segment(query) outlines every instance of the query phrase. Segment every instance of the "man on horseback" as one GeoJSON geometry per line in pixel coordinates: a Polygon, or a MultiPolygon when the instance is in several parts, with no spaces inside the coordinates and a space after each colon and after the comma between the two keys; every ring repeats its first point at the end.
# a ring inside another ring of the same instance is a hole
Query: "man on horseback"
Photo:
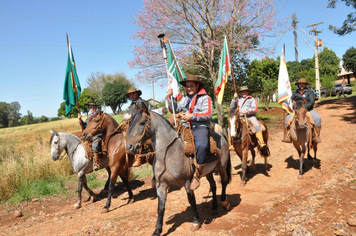
{"type": "Polygon", "coordinates": [[[256,131],[256,137],[260,148],[266,147],[266,143],[264,141],[262,131],[259,123],[255,115],[256,115],[258,109],[257,102],[250,94],[249,96],[249,90],[247,86],[242,86],[239,91],[241,95],[241,97],[237,99],[238,96],[236,92],[230,104],[230,108],[232,109],[236,109],[238,103],[239,107],[240,116],[244,116],[246,114],[247,118],[253,125],[256,131]]]}
{"type": "Polygon", "coordinates": [[[173,98],[173,109],[172,106],[171,95],[173,95],[173,89],[168,89],[169,103],[169,109],[173,110],[177,113],[183,111],[182,121],[184,126],[189,127],[187,123],[189,123],[194,135],[196,148],[196,170],[190,187],[193,191],[201,185],[199,180],[203,171],[209,151],[209,128],[212,117],[213,109],[212,99],[206,92],[204,88],[204,83],[198,79],[198,77],[194,75],[189,75],[186,80],[180,81],[180,82],[186,89],[186,95],[178,102],[173,98]]]}
{"type": "MultiPolygon", "coordinates": [[[[306,87],[309,83],[307,82],[305,78],[301,78],[294,84],[298,86],[298,87],[292,94],[292,95],[291,99],[296,102],[302,102],[306,100],[305,108],[307,109],[310,114],[313,121],[314,125],[313,129],[315,129],[316,133],[315,141],[318,143],[321,143],[320,135],[321,127],[321,118],[319,114],[314,110],[313,111],[313,107],[315,103],[315,99],[313,91],[306,87]]],[[[290,122],[287,122],[287,132],[283,140],[282,141],[284,142],[291,143],[292,141],[290,137],[290,122]]],[[[288,121],[293,119],[291,119],[291,115],[288,115],[287,118],[288,121]]]]}
{"type": "MultiPolygon", "coordinates": [[[[148,106],[148,105],[146,101],[140,97],[142,93],[141,90],[137,90],[136,88],[132,87],[131,87],[125,95],[125,96],[131,100],[131,103],[129,107],[129,112],[124,118],[124,120],[128,122],[136,113],[138,110],[142,108],[142,104],[145,104],[147,108],[148,106]]],[[[137,167],[145,163],[146,162],[146,158],[140,155],[136,155],[135,158],[134,162],[132,166],[135,167],[137,167]]]]}
{"type": "MultiPolygon", "coordinates": [[[[100,161],[102,134],[100,133],[96,135],[95,135],[92,140],[92,147],[94,155],[93,162],[93,170],[96,171],[100,169],[100,161]]],[[[89,115],[85,122],[83,122],[82,117],[82,116],[79,112],[78,115],[79,121],[82,125],[84,130],[87,126],[93,119],[98,113],[98,105],[93,101],[92,101],[88,103],[89,109],[89,115]]]]}

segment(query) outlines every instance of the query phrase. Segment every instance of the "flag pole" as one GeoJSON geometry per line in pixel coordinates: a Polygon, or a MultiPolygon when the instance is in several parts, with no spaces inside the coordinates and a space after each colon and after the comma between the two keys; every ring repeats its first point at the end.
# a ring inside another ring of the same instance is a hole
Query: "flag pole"
{"type": "MultiPolygon", "coordinates": [[[[74,69],[73,71],[72,59],[70,43],[69,41],[68,34],[66,34],[67,43],[70,60],[71,68],[71,75],[72,83],[75,95],[76,102],[77,106],[78,113],[80,113],[79,101],[77,93],[77,85],[76,85],[73,73],[74,69]]],[[[81,128],[83,132],[83,125],[81,121],[80,123],[81,127],[81,128]]]]}
{"type": "MultiPolygon", "coordinates": [[[[165,62],[166,71],[168,80],[169,80],[168,64],[167,59],[166,46],[163,40],[163,39],[165,35],[166,34],[162,34],[158,35],[158,37],[160,39],[160,43],[162,50],[163,54],[163,58],[165,62]]],[[[170,95],[170,97],[172,105],[173,114],[175,127],[177,126],[175,114],[175,112],[173,100],[174,99],[172,95],[170,95]]],[[[170,89],[170,84],[169,87],[170,89]]]]}
{"type": "Polygon", "coordinates": [[[229,51],[229,57],[231,65],[231,77],[233,81],[233,84],[235,93],[237,92],[236,87],[234,76],[233,66],[232,65],[231,55],[230,51],[231,52],[229,43],[229,39],[227,35],[226,37],[225,35],[229,51]]]}

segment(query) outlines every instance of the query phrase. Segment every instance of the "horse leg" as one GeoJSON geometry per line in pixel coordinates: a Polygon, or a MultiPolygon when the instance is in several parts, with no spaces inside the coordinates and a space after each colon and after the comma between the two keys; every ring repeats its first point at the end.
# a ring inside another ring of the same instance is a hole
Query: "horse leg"
{"type": "Polygon", "coordinates": [[[246,182],[246,176],[247,162],[248,154],[248,150],[246,147],[245,150],[242,151],[242,162],[241,164],[242,172],[240,185],[241,187],[245,186],[246,182]]]}
{"type": "Polygon", "coordinates": [[[302,144],[302,148],[301,152],[299,156],[299,160],[300,164],[299,173],[298,179],[302,179],[303,177],[303,173],[304,173],[303,169],[305,168],[304,163],[304,157],[306,150],[306,145],[304,144],[302,144]]]}
{"type": "Polygon", "coordinates": [[[185,186],[186,191],[188,198],[188,200],[193,210],[193,223],[190,229],[191,231],[195,231],[199,229],[201,226],[199,219],[199,215],[197,210],[196,201],[195,195],[193,190],[190,190],[190,184],[186,183],[185,186]]]}
{"type": "Polygon", "coordinates": [[[124,170],[122,173],[119,174],[119,175],[121,178],[127,190],[129,195],[129,199],[127,203],[130,204],[128,203],[133,203],[134,201],[133,193],[129,184],[128,177],[128,173],[129,169],[124,170]]]}
{"type": "Polygon", "coordinates": [[[217,215],[218,212],[217,211],[218,204],[217,204],[216,187],[216,183],[213,177],[212,173],[211,173],[207,175],[206,176],[207,180],[208,180],[210,185],[210,189],[213,195],[212,208],[212,215],[217,215]]]}
{"type": "Polygon", "coordinates": [[[104,191],[107,192],[109,188],[110,181],[111,175],[111,171],[109,167],[106,167],[106,169],[108,173],[108,178],[106,182],[104,187],[104,191]]]}
{"type": "Polygon", "coordinates": [[[255,172],[256,169],[255,164],[255,150],[253,149],[249,150],[251,151],[252,158],[250,166],[252,171],[255,172]]]}
{"type": "Polygon", "coordinates": [[[164,214],[165,210],[165,206],[167,194],[168,185],[165,183],[163,182],[159,184],[159,186],[156,185],[156,189],[158,198],[158,214],[155,231],[154,232],[152,235],[153,236],[158,236],[162,233],[163,221],[164,214]]]}
{"type": "MultiPolygon", "coordinates": [[[[78,177],[78,189],[77,187],[78,194],[77,201],[74,205],[74,209],[78,209],[81,208],[81,204],[82,192],[84,182],[86,182],[86,177],[84,173],[83,175],[78,177]]],[[[90,195],[89,198],[90,200],[90,195]]]]}
{"type": "Polygon", "coordinates": [[[118,173],[118,169],[117,167],[113,167],[112,169],[111,167],[111,174],[109,184],[109,189],[106,203],[101,213],[105,213],[109,212],[109,208],[111,205],[111,199],[113,192],[117,179],[118,173]]]}
{"type": "Polygon", "coordinates": [[[95,193],[89,188],[87,184],[87,180],[85,175],[82,176],[83,182],[82,180],[82,185],[86,190],[88,192],[89,196],[87,200],[85,200],[85,202],[90,201],[92,195],[93,199],[93,202],[95,202],[99,200],[100,199],[99,195],[95,193]]]}

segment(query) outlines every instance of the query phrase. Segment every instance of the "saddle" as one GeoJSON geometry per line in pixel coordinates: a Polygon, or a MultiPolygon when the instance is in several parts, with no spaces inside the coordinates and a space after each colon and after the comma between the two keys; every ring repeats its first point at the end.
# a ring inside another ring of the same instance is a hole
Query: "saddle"
{"type": "MultiPolygon", "coordinates": [[[[253,125],[251,121],[247,119],[247,123],[248,121],[247,125],[249,129],[249,133],[252,135],[256,133],[256,130],[253,125]]],[[[258,120],[262,132],[266,131],[266,127],[261,123],[261,120],[258,120]]],[[[246,119],[242,119],[242,122],[246,124],[246,119]]]]}
{"type": "MultiPolygon", "coordinates": [[[[174,128],[178,131],[179,131],[183,140],[184,146],[184,152],[186,156],[193,157],[195,156],[196,150],[195,146],[194,135],[192,129],[183,126],[182,123],[181,114],[177,114],[176,117],[177,126],[174,128]]],[[[209,136],[210,155],[211,154],[217,156],[219,150],[217,146],[216,142],[210,134],[209,136]]],[[[174,126],[174,117],[172,116],[167,120],[174,126]]],[[[213,132],[214,132],[216,126],[212,124],[209,128],[213,132]]]]}

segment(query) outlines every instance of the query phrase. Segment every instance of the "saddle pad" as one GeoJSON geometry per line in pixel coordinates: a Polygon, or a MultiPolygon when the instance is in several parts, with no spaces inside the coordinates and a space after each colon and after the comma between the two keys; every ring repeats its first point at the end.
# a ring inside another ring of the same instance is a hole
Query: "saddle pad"
{"type": "Polygon", "coordinates": [[[93,154],[92,146],[92,142],[91,142],[88,140],[82,140],[82,144],[85,151],[85,157],[91,161],[93,160],[94,152],[93,154]]]}

